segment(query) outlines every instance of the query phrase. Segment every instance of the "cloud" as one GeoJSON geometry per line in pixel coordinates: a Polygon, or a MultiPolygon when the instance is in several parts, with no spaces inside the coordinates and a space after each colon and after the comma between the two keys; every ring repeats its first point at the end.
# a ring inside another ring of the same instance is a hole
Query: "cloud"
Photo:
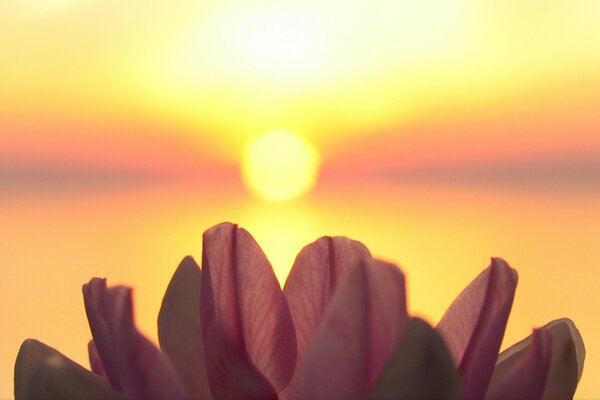
{"type": "Polygon", "coordinates": [[[104,166],[91,166],[49,162],[43,163],[18,163],[14,162],[0,164],[0,191],[4,194],[16,194],[26,192],[31,192],[48,194],[66,192],[90,192],[123,190],[158,184],[167,181],[167,175],[150,171],[104,166]]]}
{"type": "Polygon", "coordinates": [[[372,176],[379,176],[394,182],[406,182],[430,185],[482,187],[494,187],[506,189],[546,191],[576,191],[583,190],[600,192],[600,154],[591,153],[569,158],[545,158],[529,160],[495,160],[489,163],[481,162],[457,165],[452,164],[428,166],[416,166],[376,172],[372,176]]]}

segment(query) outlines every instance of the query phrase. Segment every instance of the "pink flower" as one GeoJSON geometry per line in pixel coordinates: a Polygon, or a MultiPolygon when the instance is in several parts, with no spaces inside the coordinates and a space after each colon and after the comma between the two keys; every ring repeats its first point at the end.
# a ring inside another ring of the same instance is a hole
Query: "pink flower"
{"type": "Polygon", "coordinates": [[[31,339],[24,341],[15,364],[15,398],[248,399],[413,399],[418,398],[513,399],[559,399],[572,397],[583,369],[584,348],[580,335],[571,321],[564,319],[551,322],[498,356],[517,282],[516,272],[500,259],[495,259],[456,299],[435,329],[420,319],[407,315],[404,275],[396,266],[374,259],[361,243],[341,237],[324,237],[305,247],[298,255],[282,291],[268,261],[250,233],[226,222],[205,232],[201,270],[190,256],[179,265],[167,289],[158,319],[159,349],[134,327],[130,287],[107,288],[105,279],[94,278],[83,287],[85,306],[94,340],[89,345],[91,372],[46,345],[31,339]]]}
{"type": "Polygon", "coordinates": [[[460,374],[464,399],[564,399],[572,398],[582,373],[585,353],[582,339],[574,324],[568,319],[556,320],[539,329],[535,329],[532,335],[498,355],[514,296],[518,278],[517,272],[501,259],[493,258],[489,268],[485,270],[459,295],[446,312],[437,326],[437,330],[444,339],[460,374]]]}

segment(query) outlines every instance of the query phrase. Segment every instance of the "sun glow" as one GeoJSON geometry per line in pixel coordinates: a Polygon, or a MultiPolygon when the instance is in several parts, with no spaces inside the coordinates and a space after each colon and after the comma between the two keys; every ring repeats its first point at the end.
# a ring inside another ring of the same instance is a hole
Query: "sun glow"
{"type": "Polygon", "coordinates": [[[318,153],[314,147],[299,137],[287,131],[275,131],[259,137],[249,143],[244,152],[242,163],[242,176],[245,183],[255,194],[264,199],[271,201],[282,201],[294,198],[310,190],[316,183],[320,163],[318,153]]]}
{"type": "Polygon", "coordinates": [[[317,69],[322,58],[324,50],[322,44],[326,35],[317,14],[310,13],[305,9],[299,10],[280,7],[268,7],[236,16],[228,31],[232,33],[228,35],[233,40],[230,44],[231,49],[252,69],[270,79],[277,77],[288,78],[293,75],[304,74],[317,69]]]}

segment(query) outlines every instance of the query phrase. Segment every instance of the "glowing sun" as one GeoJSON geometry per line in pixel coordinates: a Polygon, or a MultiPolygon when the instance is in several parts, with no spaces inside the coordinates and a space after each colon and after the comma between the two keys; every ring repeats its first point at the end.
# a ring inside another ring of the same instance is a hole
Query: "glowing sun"
{"type": "Polygon", "coordinates": [[[255,194],[264,199],[272,201],[282,201],[294,198],[308,191],[315,185],[318,174],[320,163],[319,155],[312,145],[291,132],[283,131],[275,131],[259,137],[250,142],[245,149],[242,162],[242,176],[245,183],[255,194]]]}

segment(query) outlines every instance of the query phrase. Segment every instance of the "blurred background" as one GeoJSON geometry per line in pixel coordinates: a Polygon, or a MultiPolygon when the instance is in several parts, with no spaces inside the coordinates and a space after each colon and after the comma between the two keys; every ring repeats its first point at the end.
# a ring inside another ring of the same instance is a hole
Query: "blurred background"
{"type": "Polygon", "coordinates": [[[376,256],[398,263],[406,273],[410,310],[434,324],[465,285],[489,264],[490,256],[501,256],[519,271],[520,281],[503,348],[528,335],[532,328],[566,315],[575,321],[583,336],[588,354],[577,398],[600,398],[600,324],[598,320],[600,217],[600,1],[519,0],[325,1],[224,1],[16,0],[0,2],[0,316],[0,398],[12,398],[12,369],[19,346],[26,337],[38,338],[86,366],[89,334],[80,287],[94,275],[134,286],[136,321],[145,334],[156,340],[156,318],[166,286],[179,261],[188,253],[200,261],[202,232],[220,221],[235,221],[253,234],[270,259],[282,285],[296,254],[303,246],[324,235],[344,235],[364,242],[376,256]]]}

